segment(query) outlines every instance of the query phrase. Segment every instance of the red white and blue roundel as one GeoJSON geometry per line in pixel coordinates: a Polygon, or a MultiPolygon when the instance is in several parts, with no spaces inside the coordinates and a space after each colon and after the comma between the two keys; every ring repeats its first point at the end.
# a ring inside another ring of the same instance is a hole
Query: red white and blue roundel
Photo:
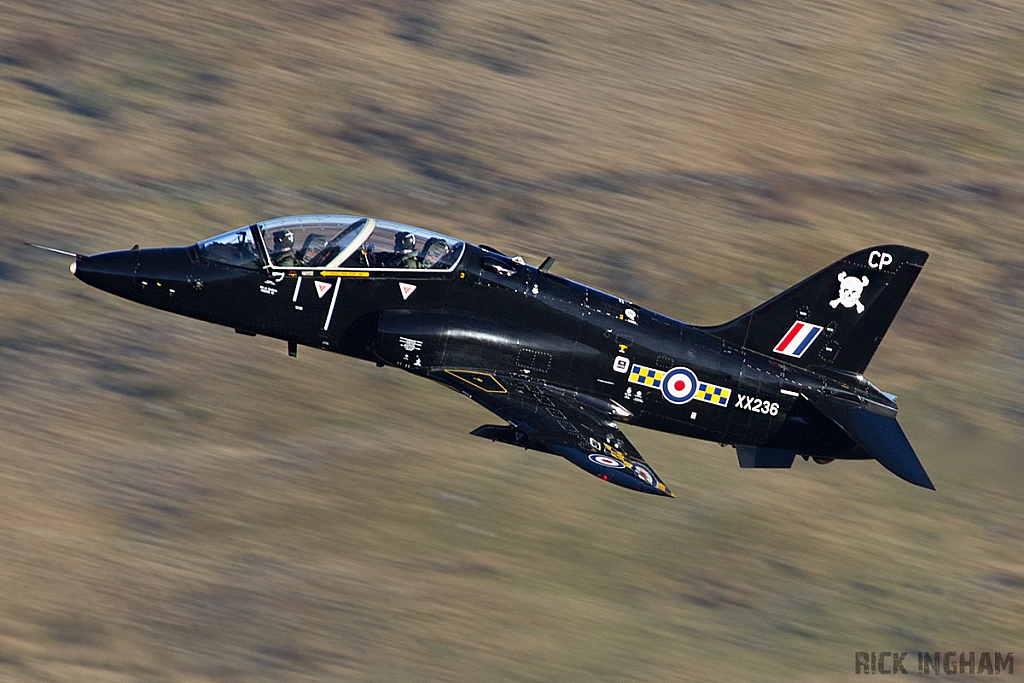
{"type": "Polygon", "coordinates": [[[669,401],[676,404],[682,404],[692,400],[698,388],[698,382],[694,373],[687,368],[677,367],[665,372],[661,387],[664,397],[669,401]]]}
{"type": "Polygon", "coordinates": [[[625,464],[621,461],[615,458],[606,455],[593,453],[588,456],[589,460],[599,465],[610,468],[617,469],[621,469],[625,467],[625,464]]]}
{"type": "Polygon", "coordinates": [[[639,478],[650,486],[655,486],[656,484],[655,478],[651,472],[645,467],[637,464],[638,465],[634,465],[633,469],[638,478],[639,478]]]}

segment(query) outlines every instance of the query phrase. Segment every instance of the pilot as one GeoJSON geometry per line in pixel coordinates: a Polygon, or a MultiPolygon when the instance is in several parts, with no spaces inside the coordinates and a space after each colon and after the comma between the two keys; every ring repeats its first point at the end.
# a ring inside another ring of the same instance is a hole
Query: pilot
{"type": "Polygon", "coordinates": [[[415,252],[416,238],[414,234],[409,232],[399,232],[395,234],[395,244],[394,253],[389,262],[387,267],[394,268],[419,268],[421,260],[415,252]]]}
{"type": "Polygon", "coordinates": [[[271,258],[275,266],[293,267],[298,265],[294,248],[294,235],[290,230],[282,229],[273,233],[274,243],[274,247],[271,258]]]}

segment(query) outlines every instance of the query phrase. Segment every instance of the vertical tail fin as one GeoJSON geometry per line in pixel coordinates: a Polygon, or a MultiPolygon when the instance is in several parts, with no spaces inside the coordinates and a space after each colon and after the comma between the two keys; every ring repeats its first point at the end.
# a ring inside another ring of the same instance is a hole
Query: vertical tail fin
{"type": "Polygon", "coordinates": [[[926,252],[905,246],[885,245],[862,250],[843,258],[731,322],[701,329],[732,344],[802,367],[825,365],[860,374],[866,368],[928,257],[926,252]]]}

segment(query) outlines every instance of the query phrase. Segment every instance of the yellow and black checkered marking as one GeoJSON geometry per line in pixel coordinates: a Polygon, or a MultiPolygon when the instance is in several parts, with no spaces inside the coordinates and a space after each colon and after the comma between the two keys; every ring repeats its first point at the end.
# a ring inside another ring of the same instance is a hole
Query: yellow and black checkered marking
{"type": "Polygon", "coordinates": [[[731,394],[731,389],[707,383],[701,382],[694,397],[695,399],[724,407],[728,405],[731,394]]]}
{"type": "Polygon", "coordinates": [[[637,364],[633,364],[627,381],[637,384],[657,389],[661,389],[662,381],[666,372],[637,364]]]}

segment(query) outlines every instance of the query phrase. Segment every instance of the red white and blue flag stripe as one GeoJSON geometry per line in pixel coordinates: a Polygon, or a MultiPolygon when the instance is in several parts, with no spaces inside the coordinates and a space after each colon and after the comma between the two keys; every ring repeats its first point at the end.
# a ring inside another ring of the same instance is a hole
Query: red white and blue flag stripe
{"type": "Polygon", "coordinates": [[[796,321],[775,347],[774,352],[798,358],[803,355],[823,329],[823,327],[801,321],[796,321]]]}

